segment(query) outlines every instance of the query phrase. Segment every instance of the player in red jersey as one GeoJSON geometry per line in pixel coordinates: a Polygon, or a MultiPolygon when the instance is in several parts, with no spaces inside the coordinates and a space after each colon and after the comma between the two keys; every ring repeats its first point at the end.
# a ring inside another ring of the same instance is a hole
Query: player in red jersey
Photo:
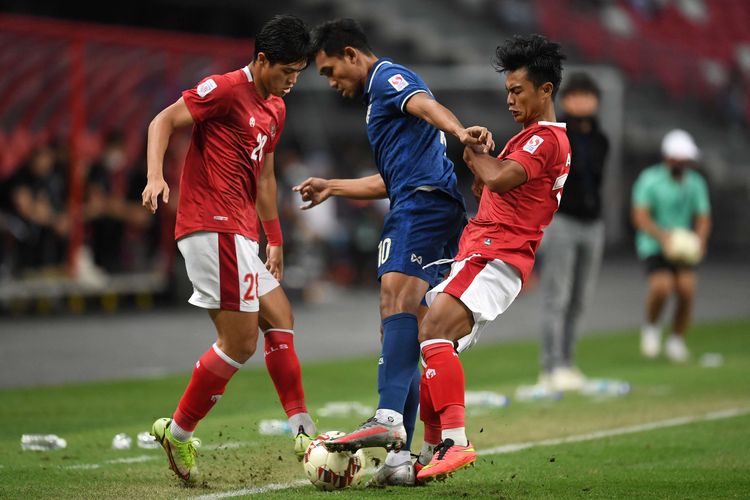
{"type": "Polygon", "coordinates": [[[571,155],[564,124],[555,122],[554,97],[560,85],[563,59],[559,45],[539,35],[515,37],[496,49],[496,70],[506,75],[507,105],[515,121],[524,129],[510,140],[497,158],[478,152],[472,146],[465,149],[464,160],[483,186],[477,215],[469,221],[460,239],[459,250],[449,275],[441,284],[429,291],[426,298],[430,308],[420,326],[420,344],[424,365],[421,390],[421,417],[426,426],[440,426],[442,438],[430,463],[419,471],[417,478],[422,482],[444,477],[461,468],[473,464],[477,456],[466,436],[464,425],[464,376],[458,353],[476,342],[482,328],[507,309],[518,294],[534,263],[535,254],[543,235],[543,228],[549,224],[558,207],[569,168],[571,155]]]}
{"type": "Polygon", "coordinates": [[[194,88],[184,91],[181,98],[158,114],[150,124],[148,135],[148,181],[142,196],[144,206],[155,214],[159,198],[168,203],[169,189],[163,177],[163,159],[171,134],[179,127],[193,125],[192,137],[181,178],[175,236],[195,291],[188,302],[208,310],[216,329],[218,339],[196,364],[189,384],[172,418],[161,418],[154,423],[152,433],[165,449],[172,469],[184,481],[194,483],[197,477],[194,429],[222,395],[230,377],[255,353],[259,327],[264,331],[266,364],[296,437],[295,449],[300,459],[315,428],[305,406],[300,367],[293,345],[293,321],[290,303],[279,285],[283,271],[283,241],[278,216],[274,167],[274,151],[282,132],[286,113],[283,97],[288,94],[307,65],[310,39],[308,28],[302,20],[292,16],[276,16],[266,24],[256,38],[253,62],[242,69],[205,78],[194,88]],[[265,265],[258,257],[259,217],[268,241],[265,265]]]}

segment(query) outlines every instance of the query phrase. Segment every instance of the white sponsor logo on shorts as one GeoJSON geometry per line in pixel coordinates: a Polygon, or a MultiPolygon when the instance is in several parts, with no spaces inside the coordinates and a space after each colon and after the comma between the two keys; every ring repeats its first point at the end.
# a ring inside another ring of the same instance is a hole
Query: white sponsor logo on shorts
{"type": "Polygon", "coordinates": [[[527,142],[522,149],[527,152],[533,154],[537,149],[545,140],[536,135],[533,135],[527,142]]]}
{"type": "Polygon", "coordinates": [[[405,80],[401,74],[397,74],[388,79],[388,82],[399,92],[410,84],[405,80]]]}
{"type": "Polygon", "coordinates": [[[210,399],[214,402],[218,402],[221,399],[222,395],[220,394],[215,394],[217,395],[212,395],[210,399]]]}
{"type": "Polygon", "coordinates": [[[249,123],[250,127],[255,127],[256,123],[255,117],[253,116],[250,117],[249,123]]]}
{"type": "Polygon", "coordinates": [[[216,83],[211,77],[209,79],[197,86],[197,92],[200,97],[204,97],[216,88],[218,87],[216,83]]]}
{"type": "Polygon", "coordinates": [[[228,219],[228,217],[226,216],[215,215],[214,217],[213,215],[213,219],[219,221],[227,221],[228,219]]]}
{"type": "Polygon", "coordinates": [[[436,370],[432,368],[430,368],[425,371],[425,377],[428,379],[434,378],[437,374],[436,370]]]}

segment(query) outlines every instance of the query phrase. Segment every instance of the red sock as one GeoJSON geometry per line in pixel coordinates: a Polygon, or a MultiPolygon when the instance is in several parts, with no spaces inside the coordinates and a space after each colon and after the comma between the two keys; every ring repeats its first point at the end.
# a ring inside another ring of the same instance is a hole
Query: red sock
{"type": "Polygon", "coordinates": [[[288,417],[307,411],[302,384],[301,371],[299,362],[294,347],[292,330],[269,329],[265,333],[265,343],[264,356],[266,365],[276,389],[283,408],[288,417]]]}
{"type": "Polygon", "coordinates": [[[228,382],[241,365],[227,356],[214,344],[199,360],[195,365],[190,382],[181,399],[173,417],[178,426],[186,431],[192,432],[198,423],[209,411],[222,396],[228,382]]]}
{"type": "Polygon", "coordinates": [[[420,418],[424,425],[424,442],[431,444],[437,444],[441,442],[441,424],[439,414],[434,410],[425,376],[423,371],[420,382],[420,418]]]}
{"type": "Polygon", "coordinates": [[[450,405],[444,408],[440,415],[441,428],[445,429],[453,429],[465,427],[465,408],[463,404],[460,405],[456,404],[454,405],[450,405]]]}
{"type": "Polygon", "coordinates": [[[453,343],[447,340],[424,341],[421,345],[422,356],[426,364],[424,376],[433,408],[440,416],[440,424],[442,429],[464,427],[464,399],[465,383],[463,369],[458,356],[455,351],[453,343]]]}

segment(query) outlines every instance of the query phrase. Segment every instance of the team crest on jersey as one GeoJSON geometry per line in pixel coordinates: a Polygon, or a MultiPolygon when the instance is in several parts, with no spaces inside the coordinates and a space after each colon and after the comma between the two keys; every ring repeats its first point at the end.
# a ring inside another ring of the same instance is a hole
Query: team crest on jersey
{"type": "Polygon", "coordinates": [[[270,125],[269,129],[271,137],[275,137],[276,131],[276,123],[274,122],[273,121],[270,125]]]}
{"type": "Polygon", "coordinates": [[[525,144],[522,149],[528,153],[533,154],[544,141],[542,138],[534,134],[525,144]]]}
{"type": "Polygon", "coordinates": [[[217,88],[216,82],[211,78],[198,85],[197,92],[200,97],[204,97],[212,91],[217,88]]]}
{"type": "Polygon", "coordinates": [[[401,74],[396,74],[388,79],[388,82],[393,86],[396,91],[401,91],[410,84],[405,80],[401,74]]]}
{"type": "Polygon", "coordinates": [[[253,116],[252,115],[249,121],[249,126],[251,127],[255,127],[256,123],[255,117],[253,116]]]}

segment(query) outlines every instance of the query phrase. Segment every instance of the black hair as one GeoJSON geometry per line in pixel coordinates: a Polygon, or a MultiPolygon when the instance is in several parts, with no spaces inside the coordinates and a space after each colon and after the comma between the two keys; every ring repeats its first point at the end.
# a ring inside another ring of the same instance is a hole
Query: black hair
{"type": "Polygon", "coordinates": [[[276,15],[265,24],[255,39],[254,60],[262,51],[271,64],[289,64],[303,61],[307,62],[310,49],[310,35],[308,27],[300,18],[290,15],[276,15]]]}
{"type": "Polygon", "coordinates": [[[566,76],[565,85],[560,92],[560,96],[564,97],[569,94],[579,93],[594,94],[599,100],[600,96],[600,89],[596,83],[589,74],[582,72],[577,72],[566,76]]]}
{"type": "Polygon", "coordinates": [[[372,54],[372,50],[369,45],[367,38],[358,22],[349,18],[341,18],[322,23],[313,30],[312,38],[311,53],[312,57],[322,49],[326,55],[333,56],[343,56],[345,47],[350,46],[368,55],[372,54]]]}
{"type": "Polygon", "coordinates": [[[515,71],[526,67],[528,79],[538,88],[546,82],[551,82],[553,86],[552,97],[554,98],[559,88],[562,77],[562,62],[566,57],[560,50],[560,44],[550,41],[544,36],[537,34],[517,35],[506,41],[504,45],[497,47],[494,63],[495,68],[499,73],[515,71]]]}

